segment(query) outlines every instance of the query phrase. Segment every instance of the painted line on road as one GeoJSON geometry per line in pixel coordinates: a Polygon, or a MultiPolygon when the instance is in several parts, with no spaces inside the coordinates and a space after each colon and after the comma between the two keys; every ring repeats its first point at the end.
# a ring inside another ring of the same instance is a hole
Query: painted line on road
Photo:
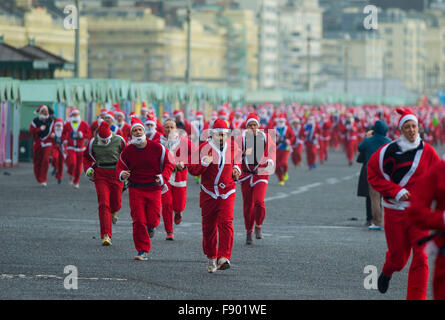
{"type": "MultiPolygon", "coordinates": [[[[62,280],[66,278],[64,277],[63,277],[55,275],[39,275],[41,274],[35,275],[15,274],[0,274],[0,279],[12,279],[16,278],[21,279],[53,279],[62,280]]],[[[87,277],[77,277],[77,280],[92,280],[99,281],[97,280],[110,281],[128,281],[128,279],[120,278],[107,278],[87,277]]]]}

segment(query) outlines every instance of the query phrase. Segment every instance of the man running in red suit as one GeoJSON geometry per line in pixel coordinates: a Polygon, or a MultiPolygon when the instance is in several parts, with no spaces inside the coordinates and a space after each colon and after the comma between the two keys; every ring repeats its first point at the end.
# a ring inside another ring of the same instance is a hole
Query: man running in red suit
{"type": "Polygon", "coordinates": [[[150,237],[153,237],[155,228],[159,225],[161,213],[161,189],[168,189],[166,183],[169,179],[174,168],[174,159],[170,156],[168,150],[158,143],[151,141],[146,138],[144,125],[140,119],[133,117],[131,131],[132,138],[131,143],[123,150],[117,164],[116,174],[120,181],[128,180],[130,213],[133,221],[133,238],[136,249],[138,253],[135,257],[136,260],[147,260],[151,245],[150,237]]]}
{"type": "Polygon", "coordinates": [[[354,158],[358,145],[358,130],[357,125],[354,118],[352,114],[348,113],[345,120],[344,124],[342,127],[342,133],[344,136],[344,148],[349,165],[349,167],[353,165],[354,158]]]}
{"type": "Polygon", "coordinates": [[[203,250],[208,259],[207,271],[213,274],[217,269],[222,270],[230,268],[230,262],[233,244],[233,237],[234,231],[233,226],[236,185],[235,181],[239,178],[241,171],[238,165],[235,157],[238,153],[236,146],[231,143],[231,139],[227,137],[229,130],[226,122],[218,118],[214,123],[211,132],[211,137],[208,141],[201,144],[199,148],[199,159],[197,164],[192,164],[188,166],[189,172],[195,176],[201,176],[201,182],[200,205],[202,212],[203,250]]]}
{"type": "Polygon", "coordinates": [[[117,213],[121,207],[123,183],[116,178],[116,164],[122,151],[126,144],[122,137],[112,133],[107,122],[103,121],[89,143],[86,151],[85,149],[83,160],[85,173],[90,180],[94,182],[96,190],[99,205],[98,209],[99,215],[101,239],[103,239],[103,245],[107,246],[111,245],[112,231],[112,223],[117,223],[117,213]]]}
{"type": "Polygon", "coordinates": [[[417,183],[417,188],[411,199],[411,204],[408,210],[408,216],[411,223],[423,230],[435,230],[426,248],[426,252],[435,257],[435,261],[433,281],[433,298],[436,300],[445,300],[445,161],[442,160],[430,169],[417,183]],[[435,201],[435,209],[431,207],[435,201]]]}
{"type": "Polygon", "coordinates": [[[255,113],[250,113],[246,121],[247,130],[244,130],[241,136],[237,139],[237,143],[242,152],[242,173],[239,180],[241,182],[243,202],[243,211],[245,228],[247,233],[246,238],[246,244],[250,246],[253,242],[252,238],[255,225],[255,235],[256,239],[263,239],[262,228],[266,213],[266,209],[264,201],[266,193],[269,177],[273,172],[275,153],[275,145],[270,135],[259,130],[259,118],[255,113]]]}
{"type": "Polygon", "coordinates": [[[309,170],[312,170],[316,168],[317,154],[317,147],[319,147],[318,140],[319,142],[320,129],[318,125],[317,125],[313,116],[310,116],[302,131],[300,133],[300,139],[304,141],[307,163],[309,170]]]}
{"type": "Polygon", "coordinates": [[[378,280],[378,288],[381,293],[385,293],[388,289],[390,280],[394,272],[400,272],[408,262],[412,250],[413,255],[408,277],[407,299],[426,299],[428,276],[428,261],[424,249],[425,245],[418,245],[417,240],[428,236],[428,231],[422,230],[410,224],[406,212],[412,196],[418,191],[417,182],[422,175],[432,166],[439,161],[439,157],[433,148],[421,140],[418,131],[418,121],[416,116],[409,110],[396,109],[401,116],[398,125],[402,133],[399,139],[385,145],[372,155],[368,163],[368,180],[371,186],[383,196],[385,234],[388,248],[384,265],[378,280]]]}
{"type": "Polygon", "coordinates": [[[131,138],[131,126],[127,123],[125,121],[125,115],[124,111],[118,108],[116,108],[114,112],[116,123],[117,128],[122,132],[122,136],[127,143],[131,138]]]}
{"type": "Polygon", "coordinates": [[[295,139],[295,136],[291,128],[286,125],[286,114],[281,114],[277,119],[277,124],[275,128],[276,134],[276,143],[277,147],[276,154],[276,168],[275,173],[279,181],[279,185],[283,186],[288,179],[288,163],[290,148],[291,145],[295,139]]]}
{"type": "Polygon", "coordinates": [[[39,116],[33,119],[30,125],[30,129],[29,130],[34,139],[33,146],[33,166],[35,178],[43,187],[47,187],[47,174],[49,166],[49,161],[51,154],[53,142],[51,136],[52,131],[53,133],[54,119],[50,114],[49,109],[46,105],[42,105],[36,110],[39,116]]]}
{"type": "Polygon", "coordinates": [[[64,124],[63,120],[60,118],[56,119],[53,132],[51,136],[53,140],[52,155],[52,165],[54,169],[53,172],[58,183],[59,184],[63,183],[62,182],[64,164],[66,156],[63,143],[62,136],[64,124]]]}
{"type": "Polygon", "coordinates": [[[300,164],[302,160],[302,156],[304,141],[300,139],[301,133],[303,127],[301,124],[300,120],[296,115],[292,120],[291,118],[290,124],[295,136],[295,138],[291,146],[292,149],[291,154],[291,160],[295,167],[300,165],[300,164]]]}
{"type": "Polygon", "coordinates": [[[329,153],[329,148],[331,136],[331,123],[329,119],[326,114],[322,114],[321,117],[320,129],[319,144],[319,159],[321,164],[322,164],[326,161],[327,161],[329,153]]]}
{"type": "Polygon", "coordinates": [[[85,143],[90,137],[90,129],[87,123],[80,118],[80,113],[78,109],[73,109],[69,115],[69,121],[65,124],[63,132],[63,139],[67,152],[67,161],[68,173],[70,176],[70,184],[72,184],[74,188],[79,189],[80,176],[82,171],[83,153],[86,150],[85,143]]]}
{"type": "Polygon", "coordinates": [[[157,123],[153,115],[149,114],[146,119],[144,123],[147,140],[149,140],[155,142],[160,143],[161,134],[157,131],[157,123]]]}
{"type": "Polygon", "coordinates": [[[174,240],[173,229],[173,219],[175,224],[179,224],[182,220],[182,212],[185,210],[187,197],[187,170],[186,165],[191,163],[191,154],[196,150],[190,140],[178,134],[175,121],[173,119],[169,119],[164,122],[164,131],[167,136],[161,136],[160,142],[166,149],[170,151],[175,159],[176,166],[168,182],[166,182],[169,191],[162,193],[162,214],[164,223],[164,227],[167,234],[166,240],[174,240]]]}

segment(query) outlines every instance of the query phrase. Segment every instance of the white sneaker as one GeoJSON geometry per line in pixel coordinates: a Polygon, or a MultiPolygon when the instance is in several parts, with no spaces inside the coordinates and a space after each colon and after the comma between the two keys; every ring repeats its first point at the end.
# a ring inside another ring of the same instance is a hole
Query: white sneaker
{"type": "Polygon", "coordinates": [[[209,273],[213,273],[216,272],[217,268],[216,262],[217,260],[216,258],[214,259],[209,259],[208,263],[207,270],[209,273]]]}
{"type": "Polygon", "coordinates": [[[115,224],[116,224],[118,220],[117,213],[111,213],[112,223],[115,224]]]}
{"type": "Polygon", "coordinates": [[[73,186],[75,189],[79,189],[79,183],[75,184],[73,184],[73,186]]]}
{"type": "Polygon", "coordinates": [[[148,260],[148,252],[144,252],[142,251],[140,252],[136,255],[134,259],[137,260],[144,261],[148,260]]]}
{"type": "Polygon", "coordinates": [[[230,261],[226,258],[220,258],[218,261],[218,270],[225,270],[230,268],[230,261]]]}
{"type": "Polygon", "coordinates": [[[102,245],[105,246],[109,246],[113,243],[111,243],[111,239],[108,234],[105,234],[104,236],[102,245]]]}
{"type": "Polygon", "coordinates": [[[43,187],[47,187],[47,182],[42,182],[41,185],[43,187]]]}

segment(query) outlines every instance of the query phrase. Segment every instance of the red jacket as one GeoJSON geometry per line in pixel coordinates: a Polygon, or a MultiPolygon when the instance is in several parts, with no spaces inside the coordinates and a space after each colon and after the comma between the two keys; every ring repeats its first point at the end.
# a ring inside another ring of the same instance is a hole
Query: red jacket
{"type": "Polygon", "coordinates": [[[257,166],[248,163],[252,162],[254,149],[253,146],[246,145],[254,142],[249,139],[247,142],[245,130],[242,135],[238,137],[236,141],[239,148],[242,152],[241,166],[242,172],[240,179],[241,182],[249,179],[252,186],[259,182],[263,182],[268,183],[269,176],[274,173],[273,171],[268,173],[263,170],[269,165],[273,166],[275,164],[276,154],[276,146],[269,134],[265,133],[262,131],[258,130],[257,141],[257,147],[264,148],[257,152],[263,151],[261,158],[257,160],[257,166]],[[245,153],[250,149],[250,156],[245,153]],[[263,143],[260,147],[259,143],[263,143]]]}
{"type": "Polygon", "coordinates": [[[197,176],[201,176],[201,183],[200,206],[207,200],[222,198],[220,199],[226,199],[231,195],[236,192],[236,184],[232,176],[233,168],[236,168],[241,175],[241,170],[239,166],[241,156],[236,144],[230,143],[230,139],[228,139],[222,152],[217,146],[215,146],[212,140],[202,143],[199,147],[199,162],[196,164],[192,164],[188,167],[190,174],[197,176]],[[206,164],[203,160],[205,156],[212,156],[213,160],[210,164],[206,164]]]}
{"type": "Polygon", "coordinates": [[[82,152],[86,149],[85,142],[90,139],[91,135],[90,127],[88,126],[87,122],[82,120],[78,125],[76,129],[74,129],[72,122],[65,123],[62,135],[62,138],[67,150],[73,150],[78,152],[82,152]]]}
{"type": "Polygon", "coordinates": [[[124,122],[120,128],[116,123],[116,125],[121,131],[122,135],[121,135],[124,139],[127,142],[131,140],[131,126],[127,123],[124,122]]]}
{"type": "Polygon", "coordinates": [[[400,201],[400,198],[408,191],[412,194],[417,191],[416,183],[421,176],[433,165],[440,160],[435,150],[429,145],[422,141],[417,149],[402,153],[396,140],[381,147],[378,151],[373,154],[368,162],[368,180],[371,186],[383,196],[383,206],[390,209],[404,211],[409,205],[409,201],[400,201]]]}
{"type": "Polygon", "coordinates": [[[130,176],[128,179],[129,183],[147,184],[155,182],[156,178],[161,178],[161,184],[158,186],[143,187],[149,190],[159,190],[168,181],[175,166],[173,158],[168,156],[168,150],[158,143],[148,140],[146,146],[142,149],[137,148],[134,144],[130,144],[125,147],[120,156],[116,169],[116,175],[119,180],[123,181],[122,176],[123,171],[130,170],[130,176]]]}
{"type": "Polygon", "coordinates": [[[51,116],[48,120],[42,121],[37,117],[31,122],[29,130],[33,137],[34,141],[34,148],[38,146],[46,147],[52,146],[53,140],[51,137],[51,133],[53,133],[54,123],[55,125],[55,121],[51,116]],[[42,125],[45,126],[44,130],[41,129],[42,125]]]}
{"type": "Polygon", "coordinates": [[[147,132],[146,137],[147,135],[147,140],[154,141],[152,142],[160,143],[161,135],[158,131],[153,132],[155,133],[149,134],[147,132]]]}

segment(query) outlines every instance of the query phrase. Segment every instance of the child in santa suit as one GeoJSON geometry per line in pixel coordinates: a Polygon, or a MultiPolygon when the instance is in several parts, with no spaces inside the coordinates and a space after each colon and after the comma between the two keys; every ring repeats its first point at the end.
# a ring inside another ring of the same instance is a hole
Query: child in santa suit
{"type": "Polygon", "coordinates": [[[122,181],[127,180],[129,183],[129,201],[133,223],[133,238],[136,249],[138,253],[135,257],[136,260],[147,260],[151,245],[150,237],[153,237],[155,228],[159,225],[161,212],[161,189],[167,190],[166,182],[168,181],[175,166],[173,158],[165,147],[158,143],[146,139],[144,123],[139,119],[133,116],[132,121],[131,132],[132,138],[131,143],[123,151],[118,161],[116,172],[117,177],[122,181]]]}
{"type": "Polygon", "coordinates": [[[409,110],[396,109],[401,116],[397,125],[403,134],[397,140],[385,145],[372,155],[368,163],[368,181],[372,187],[383,196],[385,234],[388,248],[384,265],[378,280],[378,288],[381,293],[386,293],[390,280],[394,272],[400,272],[408,262],[412,250],[413,255],[408,277],[407,299],[426,299],[428,276],[428,261],[424,249],[425,245],[418,245],[416,241],[429,235],[428,231],[420,229],[409,223],[407,212],[412,196],[419,191],[417,181],[429,168],[439,161],[439,157],[433,148],[421,140],[418,131],[418,121],[416,116],[409,110]]]}
{"type": "Polygon", "coordinates": [[[173,221],[177,226],[182,220],[182,212],[185,210],[187,197],[187,164],[191,163],[191,155],[196,151],[196,147],[192,144],[190,140],[178,134],[175,121],[173,119],[169,119],[164,122],[164,131],[167,136],[161,136],[160,142],[165,148],[171,152],[175,160],[176,166],[168,182],[166,183],[168,187],[168,191],[162,194],[162,214],[164,223],[164,227],[167,234],[166,240],[174,240],[173,229],[173,221]]]}
{"type": "Polygon", "coordinates": [[[112,133],[107,122],[103,121],[100,125],[94,136],[90,141],[87,148],[84,152],[83,162],[86,175],[95,185],[99,205],[98,209],[99,215],[101,239],[103,239],[103,245],[107,246],[111,245],[112,231],[112,223],[117,223],[117,213],[121,207],[123,183],[116,178],[116,167],[119,156],[126,144],[124,140],[121,136],[112,133]]]}
{"type": "Polygon", "coordinates": [[[286,114],[281,114],[277,119],[277,125],[275,126],[277,146],[276,155],[276,168],[275,173],[279,181],[279,185],[284,186],[286,180],[288,180],[288,162],[291,143],[295,140],[295,136],[291,128],[286,125],[286,114]]]}
{"type": "Polygon", "coordinates": [[[266,209],[264,201],[266,193],[269,177],[273,172],[275,153],[275,145],[270,136],[266,133],[259,130],[259,118],[255,113],[250,113],[246,121],[247,128],[237,140],[237,144],[242,153],[242,166],[241,164],[242,173],[239,180],[242,188],[244,224],[247,233],[246,238],[246,244],[250,246],[253,242],[252,238],[255,225],[255,235],[256,239],[263,239],[262,228],[266,213],[266,209]]]}
{"type": "Polygon", "coordinates": [[[214,122],[211,132],[211,137],[208,141],[201,144],[199,148],[199,160],[195,163],[189,165],[188,168],[190,173],[195,176],[201,176],[201,182],[200,205],[202,212],[203,248],[204,253],[209,259],[207,268],[207,272],[214,273],[217,269],[224,270],[229,268],[233,244],[233,237],[234,231],[233,227],[234,209],[236,186],[235,180],[238,180],[241,173],[236,156],[240,157],[239,153],[235,145],[231,143],[231,139],[227,137],[229,130],[227,124],[224,120],[218,119],[214,122]]]}
{"type": "Polygon", "coordinates": [[[67,158],[66,160],[68,169],[68,173],[70,176],[70,182],[76,189],[79,188],[80,176],[82,171],[83,153],[86,149],[85,143],[90,137],[90,129],[86,121],[81,120],[80,115],[80,111],[77,109],[73,109],[69,115],[69,121],[64,126],[63,134],[62,135],[65,147],[67,151],[67,158]]]}
{"type": "Polygon", "coordinates": [[[53,142],[51,136],[52,131],[53,133],[54,119],[50,114],[49,109],[46,105],[41,105],[37,110],[38,116],[31,122],[29,130],[34,139],[33,146],[33,166],[35,178],[42,186],[47,187],[47,174],[49,166],[49,161],[51,154],[53,142]]]}
{"type": "Polygon", "coordinates": [[[413,194],[410,206],[408,209],[408,217],[411,223],[422,230],[436,230],[432,239],[428,242],[426,250],[430,255],[435,256],[435,261],[433,281],[433,296],[435,300],[445,300],[445,161],[442,160],[431,168],[417,183],[417,188],[415,193],[413,194]],[[435,208],[432,209],[433,202],[435,202],[435,208]]]}
{"type": "Polygon", "coordinates": [[[57,118],[55,122],[53,133],[51,135],[53,142],[51,161],[54,169],[54,173],[55,177],[59,184],[61,184],[63,175],[64,162],[66,157],[63,143],[62,136],[64,124],[63,120],[61,118],[57,118]]]}

